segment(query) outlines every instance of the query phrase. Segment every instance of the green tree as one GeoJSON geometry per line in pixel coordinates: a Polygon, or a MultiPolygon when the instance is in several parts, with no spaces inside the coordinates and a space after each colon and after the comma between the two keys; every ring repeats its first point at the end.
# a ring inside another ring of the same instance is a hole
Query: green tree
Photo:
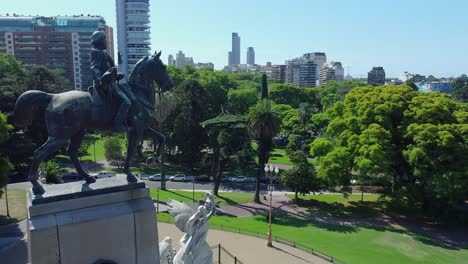
{"type": "Polygon", "coordinates": [[[112,160],[123,160],[122,146],[121,141],[118,137],[110,136],[105,138],[104,143],[105,156],[107,160],[111,161],[112,160]]]}
{"type": "Polygon", "coordinates": [[[280,132],[281,124],[281,120],[276,112],[273,111],[271,105],[271,101],[267,99],[261,99],[255,106],[250,109],[248,116],[248,125],[249,129],[254,136],[258,143],[257,156],[258,154],[258,165],[259,165],[256,176],[256,189],[254,197],[254,201],[258,203],[260,202],[259,194],[260,190],[260,180],[265,164],[269,161],[269,156],[272,146],[272,139],[280,132]]]}
{"type": "Polygon", "coordinates": [[[465,190],[466,182],[457,179],[463,179],[461,171],[467,171],[463,166],[455,165],[461,163],[453,157],[453,152],[463,159],[462,151],[466,151],[466,141],[465,130],[468,118],[467,106],[452,100],[448,95],[437,93],[425,93],[415,92],[407,85],[399,86],[365,87],[355,88],[348,93],[343,101],[336,102],[326,113],[329,123],[324,134],[333,144],[332,151],[318,151],[320,143],[312,144],[311,148],[320,159],[319,177],[324,178],[331,186],[340,186],[348,192],[351,179],[357,177],[361,184],[368,180],[378,180],[384,184],[389,195],[409,206],[421,208],[423,212],[433,215],[437,215],[436,211],[445,208],[447,212],[459,206],[464,195],[451,189],[465,190]],[[452,166],[448,166],[447,157],[453,162],[452,166]],[[443,138],[440,144],[436,137],[443,138]],[[455,197],[447,197],[449,192],[455,197]],[[448,151],[451,147],[455,151],[448,151]]]}
{"type": "Polygon", "coordinates": [[[230,90],[228,96],[228,108],[230,113],[239,114],[244,115],[242,114],[246,114],[250,107],[251,107],[256,104],[258,100],[257,96],[256,91],[253,87],[252,89],[248,89],[230,90]]]}
{"type": "Polygon", "coordinates": [[[27,82],[28,91],[34,89],[39,90],[51,93],[58,93],[66,91],[71,90],[71,86],[69,80],[65,78],[63,70],[57,69],[50,69],[44,66],[35,66],[30,70],[27,82]]]}
{"type": "MultiPolygon", "coordinates": [[[[12,168],[12,166],[6,157],[4,157],[0,152],[0,197],[1,197],[3,193],[3,189],[8,183],[8,173],[12,168]]],[[[6,122],[6,117],[1,112],[0,114],[0,142],[2,142],[6,140],[9,136],[9,134],[12,128],[13,127],[6,122]]]]}
{"type": "Polygon", "coordinates": [[[302,89],[292,84],[272,84],[269,90],[269,99],[278,104],[287,104],[297,109],[302,101],[303,103],[306,98],[305,94],[302,89]]]}
{"type": "Polygon", "coordinates": [[[261,99],[267,99],[268,97],[268,89],[267,76],[268,75],[264,74],[262,76],[262,86],[261,99]]]}
{"type": "Polygon", "coordinates": [[[214,157],[213,160],[215,162],[216,172],[214,180],[213,194],[218,195],[219,186],[223,175],[225,165],[231,156],[238,155],[240,151],[250,148],[250,140],[246,125],[245,118],[241,116],[229,115],[221,115],[219,116],[202,122],[202,126],[208,130],[208,134],[210,138],[210,144],[213,150],[214,157]]]}
{"type": "Polygon", "coordinates": [[[295,151],[289,155],[290,160],[292,161],[293,165],[292,169],[286,171],[282,173],[280,179],[282,183],[283,183],[291,189],[292,189],[295,194],[295,200],[298,201],[298,194],[306,194],[312,191],[316,191],[320,190],[320,185],[317,180],[314,166],[308,162],[306,154],[302,151],[295,151]]]}
{"type": "Polygon", "coordinates": [[[464,102],[468,101],[468,75],[464,74],[457,78],[456,78],[452,84],[453,96],[454,99],[464,102]]]}
{"type": "Polygon", "coordinates": [[[178,149],[181,162],[191,168],[192,168],[195,162],[199,161],[201,157],[200,152],[208,144],[208,137],[205,130],[200,123],[207,119],[212,113],[208,113],[207,104],[207,93],[201,83],[194,79],[190,79],[185,81],[175,89],[175,95],[177,99],[177,107],[174,114],[171,131],[169,144],[171,144],[178,149]]]}

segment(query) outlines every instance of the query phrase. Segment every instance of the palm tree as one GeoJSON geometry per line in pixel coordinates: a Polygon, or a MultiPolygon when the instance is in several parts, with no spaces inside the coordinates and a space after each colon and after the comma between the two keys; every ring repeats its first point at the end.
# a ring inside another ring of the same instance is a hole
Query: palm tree
{"type": "Polygon", "coordinates": [[[258,142],[258,147],[257,152],[259,160],[258,163],[259,167],[256,176],[256,189],[254,197],[254,202],[260,203],[259,193],[260,191],[260,177],[263,171],[264,166],[268,162],[270,150],[271,150],[273,137],[277,135],[280,132],[281,120],[276,112],[272,111],[271,106],[271,101],[267,99],[261,99],[250,111],[248,117],[248,124],[250,132],[253,134],[258,142]]]}

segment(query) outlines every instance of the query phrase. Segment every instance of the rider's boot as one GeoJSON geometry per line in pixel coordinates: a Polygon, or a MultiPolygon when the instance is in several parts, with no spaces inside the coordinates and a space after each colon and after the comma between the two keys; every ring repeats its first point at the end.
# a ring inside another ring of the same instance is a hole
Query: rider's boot
{"type": "Polygon", "coordinates": [[[125,103],[121,103],[117,112],[116,116],[114,120],[114,124],[113,131],[117,133],[119,133],[127,131],[127,127],[126,120],[127,114],[130,107],[130,104],[125,103]]]}

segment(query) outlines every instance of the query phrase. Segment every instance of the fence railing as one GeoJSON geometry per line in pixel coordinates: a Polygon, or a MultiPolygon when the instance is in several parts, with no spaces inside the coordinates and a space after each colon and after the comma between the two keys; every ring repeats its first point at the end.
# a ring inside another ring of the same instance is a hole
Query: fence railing
{"type": "Polygon", "coordinates": [[[226,249],[220,244],[216,245],[211,247],[211,248],[213,252],[213,264],[245,264],[236,256],[235,256],[226,249]]]}
{"type": "MultiPolygon", "coordinates": [[[[323,259],[332,263],[341,264],[345,264],[347,263],[330,255],[325,254],[313,248],[308,245],[276,235],[272,235],[272,240],[276,242],[294,247],[303,251],[311,254],[315,256],[323,259]]],[[[264,239],[268,237],[266,232],[262,232],[249,230],[238,227],[229,226],[210,223],[208,228],[212,229],[241,234],[246,235],[252,236],[264,239]]],[[[166,222],[165,219],[158,219],[158,221],[166,222]]],[[[172,219],[169,217],[169,223],[172,223],[172,219]]],[[[235,263],[241,263],[240,261],[235,263]]],[[[217,261],[213,263],[218,263],[217,261]]]]}

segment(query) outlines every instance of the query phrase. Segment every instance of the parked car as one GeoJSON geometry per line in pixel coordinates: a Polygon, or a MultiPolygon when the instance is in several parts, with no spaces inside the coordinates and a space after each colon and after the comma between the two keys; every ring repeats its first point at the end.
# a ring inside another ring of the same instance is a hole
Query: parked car
{"type": "Polygon", "coordinates": [[[172,181],[186,181],[186,176],[183,174],[177,174],[173,176],[172,176],[169,178],[171,182],[172,181]]]}
{"type": "Polygon", "coordinates": [[[152,175],[148,177],[148,180],[151,181],[161,181],[161,176],[162,178],[161,174],[154,174],[156,175],[152,175]]]}
{"type": "Polygon", "coordinates": [[[234,177],[232,180],[233,182],[242,183],[246,182],[248,181],[247,177],[243,176],[236,176],[238,177],[234,177]]]}
{"type": "Polygon", "coordinates": [[[186,175],[185,181],[191,182],[195,181],[195,177],[190,175],[186,175]]]}
{"type": "Polygon", "coordinates": [[[104,178],[112,177],[116,175],[117,174],[107,171],[101,171],[101,172],[90,175],[93,176],[97,179],[104,178]]]}
{"type": "Polygon", "coordinates": [[[210,181],[210,177],[205,175],[203,175],[195,177],[195,182],[208,182],[210,181]]]}

